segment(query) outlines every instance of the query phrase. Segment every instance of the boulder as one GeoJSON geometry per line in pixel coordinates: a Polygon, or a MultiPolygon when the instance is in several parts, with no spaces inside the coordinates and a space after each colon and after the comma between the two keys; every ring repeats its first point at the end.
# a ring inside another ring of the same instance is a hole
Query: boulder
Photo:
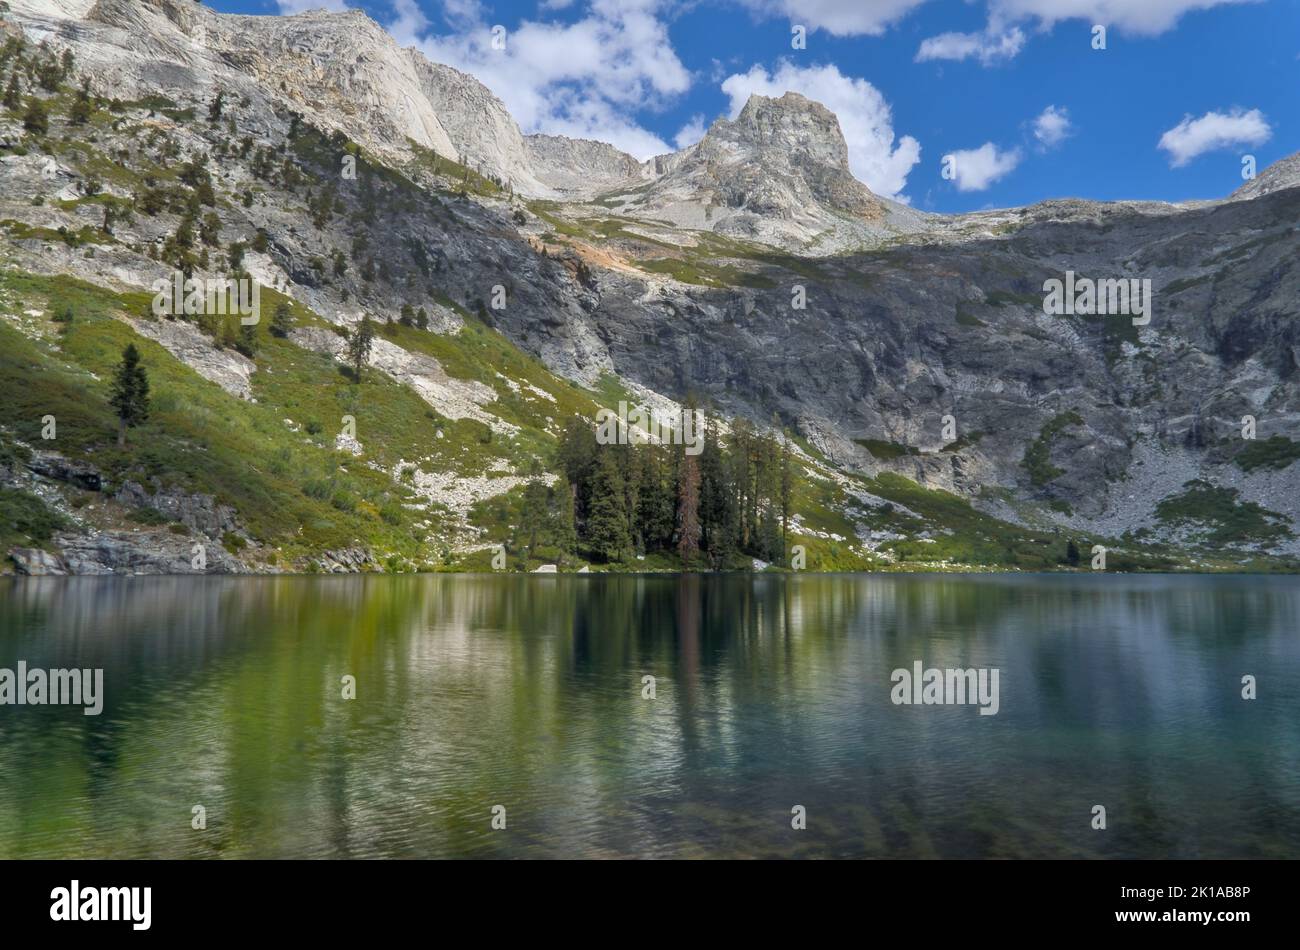
{"type": "Polygon", "coordinates": [[[27,548],[15,548],[10,553],[10,557],[13,561],[18,574],[33,576],[64,576],[68,574],[67,566],[59,556],[43,550],[27,548]]]}

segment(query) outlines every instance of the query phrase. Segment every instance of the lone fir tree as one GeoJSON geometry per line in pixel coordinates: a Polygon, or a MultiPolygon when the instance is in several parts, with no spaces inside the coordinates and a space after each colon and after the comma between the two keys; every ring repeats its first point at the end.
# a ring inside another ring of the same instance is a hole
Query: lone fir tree
{"type": "Polygon", "coordinates": [[[140,364],[139,354],[133,344],[128,344],[123,351],[122,360],[115,371],[111,390],[110,403],[116,412],[119,420],[118,445],[125,446],[127,429],[141,424],[147,420],[149,413],[149,382],[144,368],[140,364]]]}
{"type": "Polygon", "coordinates": [[[362,371],[370,356],[374,337],[374,330],[373,325],[369,317],[365,316],[357,327],[349,336],[347,348],[349,361],[351,365],[355,380],[359,383],[362,378],[362,371]]]}

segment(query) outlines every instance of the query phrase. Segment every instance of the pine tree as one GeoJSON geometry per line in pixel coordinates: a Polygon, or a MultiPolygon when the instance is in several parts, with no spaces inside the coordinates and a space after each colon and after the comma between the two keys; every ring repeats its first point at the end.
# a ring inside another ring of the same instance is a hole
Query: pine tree
{"type": "Polygon", "coordinates": [[[651,443],[638,450],[644,457],[638,515],[639,529],[644,548],[648,551],[661,550],[670,548],[674,531],[675,503],[675,484],[670,481],[671,463],[671,448],[651,443]]]}
{"type": "Polygon", "coordinates": [[[133,344],[128,344],[123,351],[122,360],[115,372],[111,389],[110,404],[116,411],[119,422],[118,444],[123,447],[126,443],[126,432],[129,427],[135,427],[147,420],[149,413],[149,385],[147,375],[140,363],[139,354],[133,344]]]}
{"type": "Polygon", "coordinates": [[[48,117],[46,109],[42,101],[34,95],[29,97],[27,109],[22,119],[25,130],[37,135],[45,135],[48,131],[48,117]]]}
{"type": "Polygon", "coordinates": [[[200,225],[200,241],[209,246],[216,246],[220,244],[221,221],[216,212],[208,212],[202,219],[200,225]]]}
{"type": "Polygon", "coordinates": [[[88,79],[83,84],[74,100],[70,110],[70,122],[74,125],[83,125],[88,122],[93,110],[89,95],[88,79]]]}
{"type": "Polygon", "coordinates": [[[520,518],[511,547],[516,550],[522,550],[527,558],[533,557],[536,550],[545,539],[548,533],[549,511],[547,485],[539,478],[535,478],[525,486],[520,518]]]}
{"type": "Polygon", "coordinates": [[[557,452],[557,466],[574,488],[575,517],[580,527],[587,516],[591,477],[594,470],[598,448],[594,431],[587,421],[577,415],[568,419],[561,435],[557,452]]]}
{"type": "Polygon", "coordinates": [[[372,322],[369,317],[365,315],[359,325],[349,336],[347,350],[354,377],[357,382],[361,382],[363,369],[370,356],[374,337],[374,330],[372,322]]]}
{"type": "Polygon", "coordinates": [[[627,530],[627,520],[623,479],[615,453],[603,449],[597,458],[592,483],[586,534],[589,545],[594,553],[605,561],[621,560],[630,546],[627,530]]]}
{"type": "Polygon", "coordinates": [[[552,504],[551,532],[552,542],[562,553],[572,555],[576,549],[576,529],[574,499],[574,487],[562,478],[553,490],[554,498],[552,504]]]}
{"type": "Polygon", "coordinates": [[[11,73],[3,97],[3,105],[9,109],[17,109],[21,101],[21,88],[19,80],[17,67],[11,73]]]}

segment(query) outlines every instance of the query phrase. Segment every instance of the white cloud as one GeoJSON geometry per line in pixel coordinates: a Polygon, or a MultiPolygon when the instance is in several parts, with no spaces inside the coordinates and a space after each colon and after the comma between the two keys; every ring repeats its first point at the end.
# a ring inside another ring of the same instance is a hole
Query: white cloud
{"type": "Polygon", "coordinates": [[[1026,37],[1017,25],[1035,21],[1034,26],[1040,31],[1050,30],[1056,23],[1066,20],[1082,20],[1088,24],[1102,24],[1133,35],[1154,36],[1173,28],[1185,13],[1230,4],[1253,3],[1261,0],[987,0],[988,22],[983,31],[972,33],[949,32],[925,39],[918,50],[915,61],[978,59],[982,65],[989,66],[1015,57],[1023,47],[1026,37]]]}
{"type": "Polygon", "coordinates": [[[1049,28],[1057,22],[1068,19],[1082,19],[1090,23],[1117,27],[1123,31],[1138,35],[1157,35],[1173,27],[1185,13],[1228,4],[1252,2],[1257,0],[990,0],[990,19],[995,22],[1012,22],[1032,17],[1037,19],[1043,27],[1049,28]]]}
{"type": "Polygon", "coordinates": [[[1185,115],[1182,121],[1162,135],[1157,147],[1169,153],[1172,167],[1181,167],[1205,152],[1241,145],[1259,145],[1271,138],[1272,130],[1261,111],[1257,109],[1247,111],[1237,108],[1228,113],[1210,112],[1194,120],[1191,115],[1185,115]]]}
{"type": "Polygon", "coordinates": [[[400,45],[413,45],[420,35],[431,25],[415,0],[393,0],[393,8],[397,17],[384,26],[400,45]]]}
{"type": "Polygon", "coordinates": [[[1044,149],[1050,149],[1058,145],[1073,133],[1073,127],[1068,115],[1068,110],[1049,104],[1038,117],[1034,120],[1033,135],[1044,149]]]}
{"type": "Polygon", "coordinates": [[[665,22],[658,16],[665,0],[592,0],[585,15],[572,22],[523,21],[505,36],[505,50],[492,49],[491,23],[476,4],[463,4],[451,33],[429,33],[429,25],[412,0],[393,0],[397,18],[388,27],[400,43],[418,46],[430,59],[469,72],[500,97],[525,132],[544,132],[606,141],[640,159],[671,150],[661,138],[627,117],[638,109],[658,107],[690,88],[691,78],[672,47],[665,22]]]}
{"type": "Polygon", "coordinates": [[[990,32],[968,33],[951,32],[925,39],[918,50],[914,60],[920,62],[936,60],[963,60],[974,57],[986,66],[1016,57],[1024,45],[1025,36],[1019,28],[1013,28],[1001,33],[990,32]]]}
{"type": "Polygon", "coordinates": [[[680,150],[697,143],[703,138],[708,126],[705,118],[701,113],[693,116],[677,133],[674,139],[674,145],[680,150]]]}
{"type": "Polygon", "coordinates": [[[953,181],[959,191],[981,191],[1011,172],[1022,161],[1020,149],[1000,150],[992,142],[987,142],[978,148],[951,152],[953,181]]]}
{"type": "Polygon", "coordinates": [[[800,24],[811,30],[822,29],[836,36],[865,35],[878,35],[927,0],[740,0],[750,9],[762,15],[787,17],[792,24],[800,24]]]}
{"type": "Polygon", "coordinates": [[[890,107],[879,91],[866,80],[843,75],[835,65],[797,67],[785,60],[773,75],[757,64],[746,73],[731,75],[722,84],[722,90],[730,97],[730,116],[737,116],[751,94],[779,97],[788,91],[797,92],[824,105],[836,114],[847,144],[852,173],[878,195],[899,199],[911,169],[920,159],[920,143],[912,136],[901,136],[896,145],[890,107]]]}

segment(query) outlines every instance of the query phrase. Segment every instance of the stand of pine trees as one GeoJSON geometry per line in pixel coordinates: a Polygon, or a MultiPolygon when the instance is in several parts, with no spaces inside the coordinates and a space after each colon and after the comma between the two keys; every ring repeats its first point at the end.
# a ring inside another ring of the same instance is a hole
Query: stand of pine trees
{"type": "Polygon", "coordinates": [[[788,440],[759,432],[746,421],[738,419],[724,442],[712,426],[704,426],[702,452],[686,455],[685,446],[649,443],[604,445],[597,443],[595,427],[586,419],[571,418],[560,439],[557,467],[563,478],[557,488],[568,491],[572,499],[573,537],[577,550],[600,562],[622,562],[639,555],[658,553],[677,554],[685,567],[724,569],[753,556],[774,563],[785,563],[795,469],[788,440]]]}

